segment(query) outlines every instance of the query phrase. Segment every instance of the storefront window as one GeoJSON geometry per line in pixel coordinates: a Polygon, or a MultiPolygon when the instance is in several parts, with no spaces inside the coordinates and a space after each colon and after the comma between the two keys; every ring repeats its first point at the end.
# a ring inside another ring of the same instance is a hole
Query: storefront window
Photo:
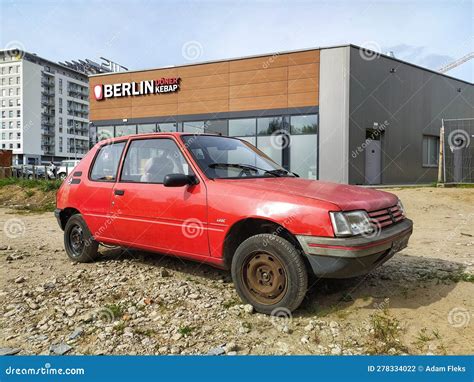
{"type": "Polygon", "coordinates": [[[256,119],[233,119],[229,121],[229,136],[256,136],[256,119]]]}
{"type": "Polygon", "coordinates": [[[227,120],[209,120],[205,122],[205,132],[210,133],[215,133],[223,135],[228,135],[227,128],[227,120]]]}
{"type": "Polygon", "coordinates": [[[317,179],[317,137],[316,133],[311,135],[291,135],[290,156],[290,170],[303,178],[310,179],[317,179]]]}
{"type": "Polygon", "coordinates": [[[283,118],[281,117],[266,117],[264,118],[258,118],[257,121],[257,135],[270,135],[279,130],[283,129],[283,118]]]}
{"type": "Polygon", "coordinates": [[[156,126],[153,122],[153,124],[139,124],[138,127],[138,133],[151,133],[156,131],[156,126]]]}
{"type": "Polygon", "coordinates": [[[158,126],[158,130],[156,131],[163,132],[176,132],[177,130],[177,123],[172,123],[159,123],[158,126]]]}
{"type": "Polygon", "coordinates": [[[291,134],[316,134],[318,125],[318,114],[313,114],[311,115],[291,116],[290,124],[291,126],[291,134]]]}
{"type": "Polygon", "coordinates": [[[136,125],[121,125],[115,127],[115,136],[118,137],[134,134],[138,133],[137,132],[137,128],[136,125]]]}
{"type": "Polygon", "coordinates": [[[205,125],[205,121],[195,121],[193,122],[183,122],[183,131],[189,133],[195,134],[199,134],[204,132],[205,125]]]}
{"type": "Polygon", "coordinates": [[[97,137],[98,141],[103,141],[101,140],[109,139],[114,137],[114,126],[99,126],[97,129],[97,137]]]}
{"type": "Polygon", "coordinates": [[[257,148],[263,152],[275,162],[280,165],[282,165],[282,148],[278,144],[278,140],[271,136],[258,136],[257,139],[257,148]]]}

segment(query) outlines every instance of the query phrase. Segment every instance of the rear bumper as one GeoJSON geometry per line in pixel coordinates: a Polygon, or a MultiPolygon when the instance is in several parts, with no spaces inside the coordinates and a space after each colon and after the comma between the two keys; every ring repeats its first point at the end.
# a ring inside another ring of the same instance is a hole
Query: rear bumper
{"type": "Polygon", "coordinates": [[[320,237],[299,235],[297,238],[305,253],[313,271],[318,277],[333,278],[346,278],[358,276],[365,274],[369,272],[389,259],[396,253],[405,248],[412,233],[413,225],[412,221],[408,219],[404,220],[388,228],[382,230],[379,234],[374,237],[366,237],[360,236],[349,238],[336,238],[320,237]]]}
{"type": "Polygon", "coordinates": [[[60,218],[60,214],[62,210],[57,208],[56,208],[54,212],[55,217],[61,229],[63,229],[62,223],[60,218]]]}

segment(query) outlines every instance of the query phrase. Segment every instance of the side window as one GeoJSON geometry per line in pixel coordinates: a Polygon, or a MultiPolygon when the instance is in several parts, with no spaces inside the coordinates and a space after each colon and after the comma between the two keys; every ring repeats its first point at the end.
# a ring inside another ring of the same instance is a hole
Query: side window
{"type": "Polygon", "coordinates": [[[176,143],[172,139],[156,138],[152,139],[133,140],[130,145],[125,158],[121,177],[121,181],[128,182],[151,183],[162,183],[166,175],[176,173],[190,175],[190,170],[189,166],[176,143]]]}
{"type": "Polygon", "coordinates": [[[119,164],[120,158],[126,142],[120,142],[115,144],[105,145],[99,150],[99,152],[96,157],[90,176],[91,180],[102,181],[115,181],[116,179],[118,166],[119,164]]]}

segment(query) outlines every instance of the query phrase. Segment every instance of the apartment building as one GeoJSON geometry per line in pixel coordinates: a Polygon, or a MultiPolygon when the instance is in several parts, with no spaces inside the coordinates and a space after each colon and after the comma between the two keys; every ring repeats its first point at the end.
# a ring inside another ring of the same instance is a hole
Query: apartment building
{"type": "Polygon", "coordinates": [[[66,159],[81,159],[89,148],[89,135],[88,122],[89,104],[88,79],[87,74],[76,71],[64,65],[50,61],[27,52],[19,51],[0,50],[0,95],[1,111],[0,134],[0,149],[13,150],[13,164],[38,164],[66,159]]]}

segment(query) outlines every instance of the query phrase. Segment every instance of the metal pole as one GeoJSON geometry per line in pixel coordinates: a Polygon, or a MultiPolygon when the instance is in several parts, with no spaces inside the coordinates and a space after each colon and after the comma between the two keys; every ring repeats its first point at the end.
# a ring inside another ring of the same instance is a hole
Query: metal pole
{"type": "Polygon", "coordinates": [[[444,144],[444,121],[442,118],[442,125],[440,129],[440,140],[439,151],[438,170],[438,183],[443,183],[443,172],[444,144]]]}

